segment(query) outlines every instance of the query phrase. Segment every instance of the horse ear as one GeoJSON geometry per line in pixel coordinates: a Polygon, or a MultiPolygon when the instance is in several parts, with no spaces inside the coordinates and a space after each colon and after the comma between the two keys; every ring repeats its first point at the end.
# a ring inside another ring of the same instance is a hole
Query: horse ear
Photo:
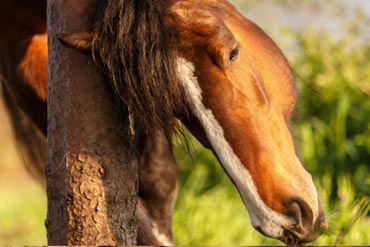
{"type": "Polygon", "coordinates": [[[71,33],[73,34],[67,33],[60,33],[55,36],[60,40],[60,42],[66,46],[81,52],[91,52],[92,50],[92,43],[95,36],[95,34],[91,32],[83,32],[79,33],[71,33]]]}

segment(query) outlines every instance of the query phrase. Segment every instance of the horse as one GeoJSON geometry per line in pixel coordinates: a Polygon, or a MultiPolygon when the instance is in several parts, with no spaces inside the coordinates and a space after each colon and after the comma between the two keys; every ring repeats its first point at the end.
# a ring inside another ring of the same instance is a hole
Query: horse
{"type": "MultiPolygon", "coordinates": [[[[92,32],[87,30],[72,34],[63,33],[58,36],[62,43],[79,51],[89,53],[113,87],[117,96],[128,106],[136,129],[140,156],[139,200],[150,223],[151,230],[162,245],[173,244],[171,225],[174,201],[176,197],[176,162],[173,156],[171,138],[180,128],[178,120],[207,148],[211,149],[236,187],[250,216],[252,226],[263,235],[280,240],[290,246],[313,241],[328,227],[318,195],[310,174],[304,168],[298,156],[290,126],[297,98],[294,79],[290,66],[279,48],[258,26],[243,16],[228,0],[173,0],[161,1],[141,0],[99,1],[100,5],[96,30],[92,32]]],[[[46,126],[47,76],[46,1],[13,0],[0,2],[0,44],[2,93],[14,124],[14,130],[31,166],[41,177],[47,149],[45,144],[46,126]]]]}

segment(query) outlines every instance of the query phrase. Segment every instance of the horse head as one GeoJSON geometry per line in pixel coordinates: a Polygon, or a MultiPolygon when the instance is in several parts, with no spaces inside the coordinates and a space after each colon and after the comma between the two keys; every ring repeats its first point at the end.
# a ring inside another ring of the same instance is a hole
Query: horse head
{"type": "MultiPolygon", "coordinates": [[[[289,64],[277,46],[260,28],[240,14],[228,1],[220,0],[194,1],[183,0],[181,1],[169,1],[170,14],[165,16],[166,26],[174,35],[173,55],[175,63],[168,66],[174,66],[184,99],[184,107],[174,108],[175,114],[202,144],[212,150],[236,186],[250,215],[252,225],[264,235],[278,239],[288,244],[299,244],[315,240],[327,225],[316,190],[310,174],[304,168],[298,156],[291,130],[291,119],[296,101],[296,90],[293,76],[289,64]]],[[[90,49],[94,35],[75,35],[61,35],[63,42],[81,49],[90,49]]],[[[159,96],[151,100],[162,100],[159,96]]],[[[102,38],[97,35],[96,41],[102,38]]]]}
{"type": "Polygon", "coordinates": [[[184,122],[201,142],[212,149],[238,189],[249,212],[253,226],[265,235],[282,240],[287,243],[314,241],[326,225],[318,196],[310,174],[306,171],[299,160],[291,131],[290,123],[296,100],[296,92],[293,75],[287,61],[279,49],[269,37],[256,25],[242,16],[231,4],[225,1],[182,1],[172,6],[172,11],[178,15],[177,28],[179,47],[179,76],[184,88],[189,102],[192,119],[196,119],[197,124],[187,118],[184,122]]]}

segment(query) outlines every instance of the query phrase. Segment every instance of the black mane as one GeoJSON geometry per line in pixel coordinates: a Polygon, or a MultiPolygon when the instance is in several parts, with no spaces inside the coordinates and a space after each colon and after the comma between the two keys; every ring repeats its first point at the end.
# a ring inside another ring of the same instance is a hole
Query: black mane
{"type": "Polygon", "coordinates": [[[102,65],[111,79],[116,92],[127,105],[135,121],[136,130],[147,136],[151,135],[154,129],[159,128],[164,129],[168,137],[177,130],[176,112],[183,112],[185,108],[182,89],[178,82],[176,67],[175,34],[165,23],[165,19],[169,14],[164,1],[154,0],[103,0],[104,6],[104,13],[98,26],[98,38],[94,43],[97,59],[102,65]]]}

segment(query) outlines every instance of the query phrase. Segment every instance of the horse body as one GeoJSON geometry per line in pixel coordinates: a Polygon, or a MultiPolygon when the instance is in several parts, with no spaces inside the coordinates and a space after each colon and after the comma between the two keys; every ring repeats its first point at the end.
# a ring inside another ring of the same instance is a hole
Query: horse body
{"type": "MultiPolygon", "coordinates": [[[[140,203],[145,207],[155,233],[162,243],[172,243],[172,232],[171,227],[173,206],[176,195],[176,184],[177,172],[171,146],[170,137],[177,127],[176,117],[208,148],[212,150],[236,186],[251,216],[252,225],[264,235],[279,239],[290,245],[313,241],[326,226],[318,197],[310,175],[306,172],[296,154],[294,142],[290,129],[290,119],[296,100],[294,80],[288,63],[273,41],[259,28],[240,14],[227,0],[141,1],[128,0],[117,3],[101,1],[107,4],[95,34],[89,35],[93,40],[86,40],[86,35],[63,35],[62,42],[79,50],[87,49],[95,55],[115,87],[117,94],[128,106],[132,112],[136,128],[143,144],[140,163],[140,203]],[[124,30],[134,30],[129,33],[124,30]]],[[[0,3],[0,12],[4,28],[0,31],[1,74],[8,106],[17,105],[11,111],[17,137],[23,142],[40,174],[46,151],[44,136],[40,141],[40,133],[46,134],[47,60],[47,48],[45,28],[45,1],[39,1],[30,8],[29,1],[19,0],[11,3],[0,3]],[[45,144],[38,151],[29,145],[36,140],[45,144]],[[31,128],[19,128],[19,119],[24,119],[31,128]],[[12,10],[16,7],[20,8],[23,18],[18,17],[12,10]],[[24,129],[33,131],[34,135],[26,135],[24,129]],[[31,18],[32,22],[24,22],[24,17],[31,18]]]]}

